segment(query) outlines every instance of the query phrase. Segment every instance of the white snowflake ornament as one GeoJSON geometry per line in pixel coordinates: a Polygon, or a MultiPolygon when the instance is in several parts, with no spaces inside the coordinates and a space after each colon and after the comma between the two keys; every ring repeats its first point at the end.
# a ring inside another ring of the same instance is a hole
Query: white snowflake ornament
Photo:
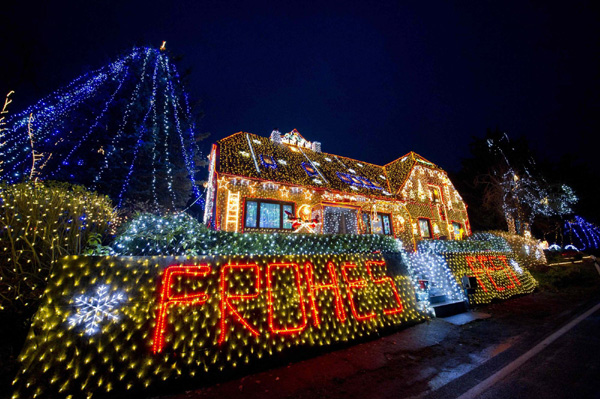
{"type": "Polygon", "coordinates": [[[119,321],[118,306],[119,304],[126,301],[127,297],[120,292],[116,291],[111,292],[109,285],[101,285],[96,288],[94,295],[81,295],[74,298],[75,302],[76,312],[68,318],[69,325],[73,327],[81,324],[85,329],[85,335],[92,335],[100,331],[100,325],[106,318],[110,321],[119,321]]]}

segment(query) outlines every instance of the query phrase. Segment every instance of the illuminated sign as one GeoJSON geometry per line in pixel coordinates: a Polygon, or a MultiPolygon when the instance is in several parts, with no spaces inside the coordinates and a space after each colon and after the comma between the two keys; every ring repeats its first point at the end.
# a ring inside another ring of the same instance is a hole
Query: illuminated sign
{"type": "Polygon", "coordinates": [[[217,344],[222,346],[229,336],[239,329],[244,329],[256,338],[272,338],[277,335],[300,335],[308,328],[310,317],[314,327],[319,327],[322,313],[327,312],[317,303],[328,295],[333,297],[335,305],[335,318],[329,313],[327,318],[336,323],[346,323],[346,307],[354,319],[360,322],[401,313],[404,308],[398,289],[392,278],[386,274],[385,261],[367,260],[363,262],[347,261],[337,265],[331,261],[327,262],[325,281],[316,281],[314,265],[308,260],[302,265],[295,262],[271,262],[262,268],[255,262],[226,264],[215,272],[210,264],[168,266],[163,272],[152,347],[153,353],[161,353],[165,347],[169,310],[178,307],[205,307],[210,297],[218,295],[218,309],[208,309],[219,312],[219,324],[212,327],[219,330],[217,344]],[[219,291],[211,293],[207,290],[187,289],[199,281],[212,278],[218,280],[219,291]],[[254,317],[245,316],[247,306],[264,304],[254,308],[262,310],[254,317]],[[250,283],[243,288],[234,283],[243,278],[250,283]],[[372,306],[374,294],[382,299],[378,306],[372,306]],[[261,325],[260,320],[268,320],[267,326],[261,325]]]}
{"type": "Polygon", "coordinates": [[[482,252],[457,252],[444,254],[448,265],[458,284],[460,284],[463,276],[475,277],[477,281],[477,288],[469,297],[470,302],[474,304],[481,304],[488,303],[495,299],[506,299],[512,296],[532,292],[538,284],[526,268],[521,267],[512,254],[493,251],[484,251],[482,252]]]}
{"type": "Polygon", "coordinates": [[[32,330],[19,357],[22,366],[15,382],[15,398],[85,396],[134,390],[138,393],[148,386],[209,372],[218,372],[254,362],[294,347],[326,346],[341,342],[350,342],[390,327],[428,319],[427,309],[418,307],[410,277],[391,273],[382,254],[344,254],[340,255],[245,255],[186,257],[66,257],[55,271],[49,282],[44,301],[32,323],[32,330]]]}

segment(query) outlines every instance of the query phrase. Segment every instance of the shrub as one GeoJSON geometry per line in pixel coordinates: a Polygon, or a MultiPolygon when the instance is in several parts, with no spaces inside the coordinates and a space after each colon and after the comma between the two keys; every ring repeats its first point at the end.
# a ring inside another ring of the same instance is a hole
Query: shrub
{"type": "Polygon", "coordinates": [[[280,234],[266,233],[236,233],[211,230],[187,214],[179,213],[162,216],[147,214],[140,214],[124,225],[123,231],[116,239],[112,246],[114,254],[128,256],[142,256],[165,255],[170,256],[187,255],[270,254],[313,254],[366,253],[375,251],[395,252],[399,250],[398,243],[392,237],[379,235],[324,235],[284,233],[280,234]]]}
{"type": "Polygon", "coordinates": [[[91,237],[106,236],[116,217],[109,198],[90,191],[81,186],[56,182],[28,182],[11,185],[0,184],[0,253],[2,257],[0,264],[0,309],[21,310],[36,304],[44,290],[50,270],[60,257],[67,255],[80,254],[84,251],[86,244],[91,237]]]}

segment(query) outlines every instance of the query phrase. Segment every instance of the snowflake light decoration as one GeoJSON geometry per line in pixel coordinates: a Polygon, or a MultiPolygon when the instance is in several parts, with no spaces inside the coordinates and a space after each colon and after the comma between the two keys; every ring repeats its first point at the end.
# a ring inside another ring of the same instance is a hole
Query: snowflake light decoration
{"type": "Polygon", "coordinates": [[[92,335],[100,331],[100,323],[105,319],[116,322],[119,318],[117,305],[127,300],[127,297],[120,292],[111,292],[109,285],[99,285],[95,291],[95,295],[80,295],[75,298],[75,305],[77,312],[68,318],[69,325],[73,327],[79,325],[85,326],[85,334],[92,335]]]}

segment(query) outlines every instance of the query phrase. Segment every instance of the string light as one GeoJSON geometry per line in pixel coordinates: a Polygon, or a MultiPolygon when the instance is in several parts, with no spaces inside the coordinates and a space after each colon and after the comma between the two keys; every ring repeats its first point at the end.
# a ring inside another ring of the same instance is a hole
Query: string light
{"type": "Polygon", "coordinates": [[[263,199],[293,205],[295,209],[306,208],[311,217],[302,219],[312,224],[293,231],[321,233],[385,233],[401,239],[408,250],[420,237],[420,230],[409,227],[419,219],[426,218],[431,222],[431,238],[461,239],[471,233],[465,204],[444,171],[413,152],[383,167],[321,152],[320,146],[306,140],[295,129],[283,136],[277,131],[272,131],[270,138],[240,132],[218,141],[211,150],[207,200],[211,206],[205,209],[204,222],[212,228],[238,232],[269,231],[263,227],[245,224],[245,202],[263,199]],[[228,198],[232,193],[238,195],[240,209],[236,223],[232,218],[228,198]],[[259,185],[232,185],[228,183],[240,177],[259,185]],[[384,220],[362,217],[375,212],[384,215],[384,220]],[[376,223],[386,223],[385,230],[376,223]]]}
{"type": "Polygon", "coordinates": [[[576,248],[577,246],[579,251],[598,249],[600,241],[600,228],[579,216],[575,215],[573,219],[565,221],[565,232],[569,235],[572,244],[577,243],[576,248]]]}
{"type": "Polygon", "coordinates": [[[13,398],[44,396],[93,396],[112,391],[142,390],[165,381],[193,377],[199,373],[229,369],[302,346],[326,347],[341,342],[355,341],[385,329],[420,322],[429,317],[414,305],[414,290],[409,279],[391,272],[380,254],[345,254],[341,255],[311,255],[213,256],[178,259],[175,264],[170,257],[68,257],[56,271],[47,289],[47,300],[33,319],[32,329],[40,333],[30,335],[19,358],[22,367],[14,383],[16,390],[13,398]],[[73,306],[77,308],[80,296],[91,291],[97,292],[83,302],[113,300],[115,307],[105,309],[103,324],[93,328],[93,335],[81,329],[66,326],[65,322],[79,325],[85,316],[73,319],[73,306]],[[99,276],[112,287],[91,288],[99,276]],[[119,322],[105,322],[118,310],[119,322]],[[343,273],[347,276],[344,281],[332,277],[343,273]],[[307,273],[311,273],[312,289],[308,286],[307,273]],[[58,303],[67,303],[72,306],[54,306],[58,303]]]}
{"type": "Polygon", "coordinates": [[[111,195],[120,208],[131,202],[148,200],[155,210],[182,209],[190,197],[202,206],[204,201],[196,183],[195,156],[198,152],[194,133],[195,129],[188,98],[175,67],[170,63],[167,52],[151,48],[134,48],[130,53],[103,67],[83,75],[19,113],[6,117],[6,130],[0,151],[1,170],[0,180],[9,183],[18,182],[33,172],[32,163],[34,155],[24,149],[28,138],[28,116],[32,114],[31,131],[36,140],[36,154],[52,154],[51,158],[44,161],[44,171],[35,166],[36,177],[43,180],[51,179],[79,183],[111,195]],[[178,175],[187,176],[187,183],[178,175]]]}

